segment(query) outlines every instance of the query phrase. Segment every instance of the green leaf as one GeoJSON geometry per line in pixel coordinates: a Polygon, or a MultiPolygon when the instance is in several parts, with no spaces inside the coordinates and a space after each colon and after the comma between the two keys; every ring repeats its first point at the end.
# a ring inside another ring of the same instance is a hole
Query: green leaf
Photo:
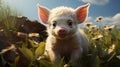
{"type": "Polygon", "coordinates": [[[20,50],[25,56],[27,58],[30,60],[33,60],[33,55],[32,51],[24,46],[21,48],[19,48],[20,50]]]}
{"type": "Polygon", "coordinates": [[[18,62],[20,57],[18,56],[16,57],[14,63],[15,61],[15,67],[17,67],[18,62]]]}
{"type": "Polygon", "coordinates": [[[96,56],[96,67],[99,67],[100,63],[100,60],[98,56],[96,56]]]}
{"type": "Polygon", "coordinates": [[[3,55],[0,55],[0,57],[2,65],[4,65],[8,62],[4,59],[3,55]]]}
{"type": "Polygon", "coordinates": [[[47,61],[47,60],[41,60],[39,62],[41,65],[40,67],[43,67],[44,66],[44,67],[54,67],[54,66],[52,66],[52,63],[50,61],[47,61]],[[42,65],[43,65],[43,66],[42,65]]]}
{"type": "Polygon", "coordinates": [[[41,42],[38,47],[35,51],[35,55],[36,57],[42,55],[44,53],[45,47],[45,43],[43,42],[41,42]]]}

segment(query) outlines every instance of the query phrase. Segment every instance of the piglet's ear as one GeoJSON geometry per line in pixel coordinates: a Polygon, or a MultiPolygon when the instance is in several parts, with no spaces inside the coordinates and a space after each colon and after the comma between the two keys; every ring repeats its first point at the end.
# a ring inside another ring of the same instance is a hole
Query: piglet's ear
{"type": "Polygon", "coordinates": [[[49,10],[45,7],[42,6],[38,4],[37,6],[38,8],[38,16],[42,23],[47,24],[48,24],[48,21],[47,23],[49,15],[49,10]]]}
{"type": "Polygon", "coordinates": [[[88,4],[81,6],[75,9],[76,15],[77,13],[78,23],[80,23],[84,22],[86,18],[88,15],[88,11],[90,4],[88,2],[88,4]]]}

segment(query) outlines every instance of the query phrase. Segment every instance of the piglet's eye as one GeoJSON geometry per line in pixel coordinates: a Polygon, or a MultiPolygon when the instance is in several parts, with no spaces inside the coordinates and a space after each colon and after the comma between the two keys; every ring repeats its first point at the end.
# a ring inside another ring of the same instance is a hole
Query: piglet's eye
{"type": "Polygon", "coordinates": [[[68,20],[67,23],[69,26],[72,26],[73,23],[72,20],[68,20]]]}
{"type": "Polygon", "coordinates": [[[57,21],[53,21],[53,26],[56,27],[57,21]]]}

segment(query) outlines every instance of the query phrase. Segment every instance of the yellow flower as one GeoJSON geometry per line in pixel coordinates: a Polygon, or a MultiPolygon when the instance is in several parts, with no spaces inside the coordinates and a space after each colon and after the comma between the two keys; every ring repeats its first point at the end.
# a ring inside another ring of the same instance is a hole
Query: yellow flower
{"type": "Polygon", "coordinates": [[[39,33],[30,33],[29,32],[28,37],[39,37],[39,33]]]}
{"type": "Polygon", "coordinates": [[[114,45],[116,44],[111,44],[113,45],[109,46],[108,52],[109,54],[114,51],[116,46],[114,45]]]}
{"type": "Polygon", "coordinates": [[[100,34],[101,35],[98,35],[94,36],[93,40],[98,40],[104,36],[100,34]]]}
{"type": "Polygon", "coordinates": [[[115,26],[116,25],[111,25],[113,26],[105,26],[104,29],[107,30],[111,31],[115,26]]]}
{"type": "Polygon", "coordinates": [[[92,25],[92,23],[91,22],[87,22],[84,24],[88,27],[92,25]]]}
{"type": "Polygon", "coordinates": [[[100,16],[96,18],[95,22],[98,22],[102,20],[103,18],[103,16],[100,16]]]}

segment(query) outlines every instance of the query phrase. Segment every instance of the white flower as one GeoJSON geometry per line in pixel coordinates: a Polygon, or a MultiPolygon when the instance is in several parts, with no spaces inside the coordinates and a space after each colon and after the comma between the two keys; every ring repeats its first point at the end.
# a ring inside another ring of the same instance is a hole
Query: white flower
{"type": "Polygon", "coordinates": [[[15,50],[16,48],[13,44],[5,48],[0,51],[0,55],[10,50],[15,50]]]}
{"type": "Polygon", "coordinates": [[[22,32],[17,32],[17,36],[22,36],[20,37],[24,36],[22,37],[27,36],[27,34],[22,32]]]}
{"type": "Polygon", "coordinates": [[[110,26],[105,26],[104,28],[105,30],[109,30],[109,31],[113,29],[115,26],[116,25],[112,25],[110,26]]]}
{"type": "Polygon", "coordinates": [[[5,29],[1,29],[0,32],[3,32],[4,30],[5,29]]]}
{"type": "Polygon", "coordinates": [[[28,36],[31,37],[39,37],[39,33],[29,33],[28,36]]]}
{"type": "Polygon", "coordinates": [[[98,22],[102,20],[103,18],[103,16],[100,16],[96,18],[95,22],[98,22]]]}
{"type": "Polygon", "coordinates": [[[91,24],[90,29],[95,29],[97,26],[96,25],[92,25],[91,24]]]}
{"type": "Polygon", "coordinates": [[[109,47],[108,52],[109,54],[115,50],[115,44],[113,44],[109,47]]]}
{"type": "Polygon", "coordinates": [[[93,40],[97,40],[103,37],[103,35],[99,34],[101,35],[98,35],[94,36],[93,40]]]}
{"type": "Polygon", "coordinates": [[[84,23],[87,27],[91,26],[93,24],[91,22],[88,22],[84,23]]]}

